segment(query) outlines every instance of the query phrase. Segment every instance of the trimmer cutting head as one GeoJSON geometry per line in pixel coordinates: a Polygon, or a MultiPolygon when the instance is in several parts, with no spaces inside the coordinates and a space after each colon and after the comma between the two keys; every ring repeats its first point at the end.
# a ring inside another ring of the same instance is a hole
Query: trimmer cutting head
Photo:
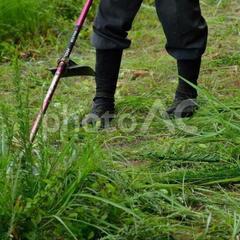
{"type": "MultiPolygon", "coordinates": [[[[74,61],[70,60],[69,60],[68,64],[65,68],[64,72],[61,75],[61,77],[66,78],[66,77],[83,76],[95,76],[95,72],[91,67],[87,66],[81,66],[77,65],[74,61]]],[[[50,69],[49,69],[54,76],[58,68],[52,68],[50,69]]]]}

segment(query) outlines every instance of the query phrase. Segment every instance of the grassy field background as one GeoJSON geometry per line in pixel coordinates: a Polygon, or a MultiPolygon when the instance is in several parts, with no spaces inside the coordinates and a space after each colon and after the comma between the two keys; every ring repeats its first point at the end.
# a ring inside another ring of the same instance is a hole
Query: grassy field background
{"type": "MultiPolygon", "coordinates": [[[[25,239],[34,240],[63,239],[146,240],[193,240],[240,240],[240,105],[240,4],[239,0],[228,0],[222,1],[208,0],[202,1],[203,12],[209,24],[209,45],[203,61],[199,91],[200,109],[194,118],[183,120],[165,120],[162,115],[165,106],[171,102],[177,82],[175,60],[168,56],[164,49],[165,39],[153,6],[145,3],[137,17],[130,35],[133,42],[132,48],[125,52],[116,100],[117,104],[118,116],[109,130],[85,129],[79,128],[79,122],[89,110],[94,92],[94,81],[90,78],[63,79],[51,105],[43,128],[33,146],[28,143],[29,128],[51,81],[47,68],[56,65],[56,60],[61,54],[72,31],[72,21],[79,11],[81,2],[67,1],[65,5],[53,0],[46,9],[46,2],[21,0],[17,2],[12,0],[12,6],[8,8],[5,0],[0,2],[0,27],[0,59],[0,210],[0,239],[25,239]],[[19,24],[16,32],[12,27],[19,24]]],[[[94,50],[89,43],[90,22],[94,14],[94,9],[75,50],[73,59],[82,64],[94,65],[94,50]]]]}

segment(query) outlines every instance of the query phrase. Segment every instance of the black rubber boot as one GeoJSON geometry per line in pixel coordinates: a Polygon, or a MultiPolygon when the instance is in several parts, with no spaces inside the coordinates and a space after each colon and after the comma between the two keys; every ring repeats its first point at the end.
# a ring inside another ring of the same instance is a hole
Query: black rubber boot
{"type": "Polygon", "coordinates": [[[198,109],[197,98],[198,94],[196,88],[195,88],[185,81],[185,80],[189,81],[193,85],[197,86],[197,82],[199,75],[201,63],[201,58],[197,58],[199,59],[187,60],[178,60],[177,65],[178,65],[179,83],[176,91],[175,98],[172,105],[168,108],[166,112],[168,117],[173,118],[184,118],[193,116],[197,109],[198,109]]]}
{"type": "Polygon", "coordinates": [[[115,109],[114,99],[121,62],[123,50],[119,49],[99,50],[97,48],[96,53],[96,94],[94,100],[93,98],[93,103],[91,112],[82,120],[82,125],[95,124],[100,120],[101,124],[101,128],[107,128],[114,117],[115,109]]]}
{"type": "Polygon", "coordinates": [[[91,125],[96,125],[99,121],[100,123],[100,128],[108,128],[110,125],[110,123],[114,118],[115,111],[114,100],[110,98],[95,98],[93,101],[92,108],[91,112],[82,120],[82,126],[91,125]]]}
{"type": "Polygon", "coordinates": [[[192,99],[188,98],[190,99],[175,99],[172,105],[167,109],[166,114],[167,112],[167,117],[172,118],[185,118],[192,117],[198,108],[197,100],[196,99],[192,99]]]}

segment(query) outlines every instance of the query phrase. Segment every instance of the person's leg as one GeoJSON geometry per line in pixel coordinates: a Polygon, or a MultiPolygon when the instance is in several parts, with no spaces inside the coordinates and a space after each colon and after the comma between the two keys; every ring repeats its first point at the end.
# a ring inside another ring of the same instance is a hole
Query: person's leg
{"type": "Polygon", "coordinates": [[[201,64],[201,57],[198,57],[200,58],[189,60],[177,60],[178,73],[179,77],[178,85],[175,96],[176,99],[186,99],[190,98],[192,99],[196,99],[198,95],[197,92],[196,88],[195,88],[185,81],[186,80],[190,82],[194,85],[197,86],[198,82],[198,80],[201,64]]]}
{"type": "MultiPolygon", "coordinates": [[[[187,99],[197,99],[197,90],[185,81],[186,80],[195,85],[197,84],[201,63],[201,55],[205,52],[207,41],[208,30],[206,22],[202,16],[199,0],[156,0],[156,7],[159,18],[162,23],[167,40],[166,48],[169,54],[173,56],[177,61],[179,79],[179,83],[176,92],[174,104],[167,112],[170,115],[174,115],[179,103],[187,99]]],[[[183,109],[179,116],[183,117],[190,116],[194,113],[195,107],[193,103],[191,108],[186,107],[186,113],[183,109]]]]}
{"type": "Polygon", "coordinates": [[[94,32],[92,39],[92,43],[96,50],[96,94],[94,100],[92,112],[93,113],[100,117],[106,112],[114,113],[114,98],[121,62],[123,49],[130,47],[131,41],[127,39],[128,31],[131,29],[132,23],[141,5],[142,0],[136,0],[132,1],[126,0],[101,0],[96,18],[95,19],[93,28],[94,32]]]}
{"type": "Polygon", "coordinates": [[[142,0],[128,1],[130,0],[101,0],[100,3],[98,13],[94,22],[94,33],[92,38],[92,42],[96,50],[96,98],[114,98],[119,71],[121,62],[122,54],[123,49],[130,47],[131,41],[127,38],[128,32],[131,28],[133,20],[141,5],[142,0]]]}

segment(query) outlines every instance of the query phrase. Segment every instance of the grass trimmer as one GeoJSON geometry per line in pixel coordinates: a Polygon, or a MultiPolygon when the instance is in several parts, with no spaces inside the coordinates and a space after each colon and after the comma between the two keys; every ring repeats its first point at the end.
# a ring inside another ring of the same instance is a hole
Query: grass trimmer
{"type": "Polygon", "coordinates": [[[38,114],[33,124],[30,134],[30,142],[33,143],[38,131],[44,116],[46,114],[47,110],[59,83],[60,79],[64,77],[81,76],[94,76],[95,74],[94,70],[87,66],[81,66],[77,65],[74,61],[70,60],[70,56],[74,47],[80,32],[82,28],[87,16],[91,6],[92,6],[93,0],[87,0],[79,17],[76,23],[76,25],[70,41],[66,50],[62,58],[58,62],[57,68],[52,68],[50,70],[54,76],[51,84],[38,114]]]}

